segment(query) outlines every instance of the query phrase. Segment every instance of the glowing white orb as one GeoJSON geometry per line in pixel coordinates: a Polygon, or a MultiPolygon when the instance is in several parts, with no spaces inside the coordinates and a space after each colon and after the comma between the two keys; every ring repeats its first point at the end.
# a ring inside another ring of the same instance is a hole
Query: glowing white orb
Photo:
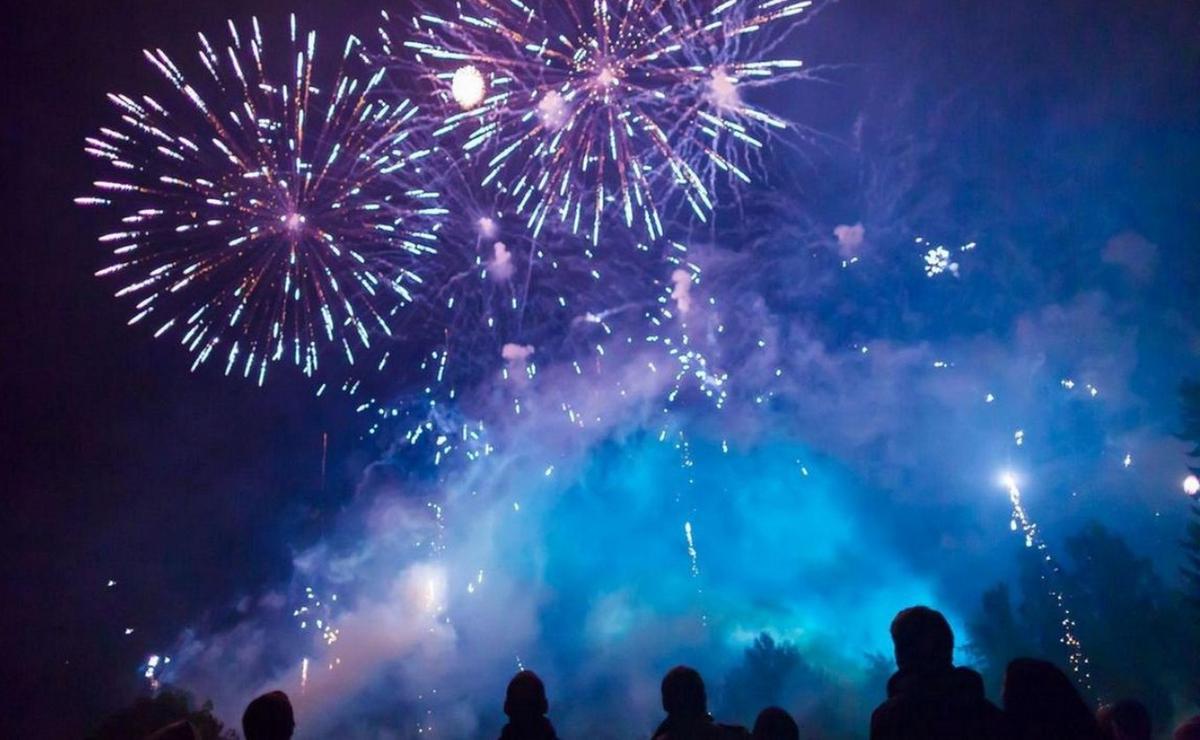
{"type": "Polygon", "coordinates": [[[288,231],[295,232],[300,231],[305,222],[304,216],[298,213],[293,212],[281,217],[285,227],[288,231]]]}
{"type": "Polygon", "coordinates": [[[566,121],[568,114],[568,106],[562,95],[556,91],[550,90],[538,104],[538,111],[541,122],[548,130],[558,130],[566,121]]]}
{"type": "Polygon", "coordinates": [[[1200,493],[1200,478],[1193,474],[1186,477],[1182,483],[1182,487],[1185,494],[1189,496],[1194,496],[1200,493]]]}
{"type": "Polygon", "coordinates": [[[603,87],[606,86],[614,86],[618,84],[619,80],[618,74],[609,66],[602,67],[596,79],[598,84],[603,87]]]}
{"type": "Polygon", "coordinates": [[[508,281],[513,275],[514,267],[511,254],[504,243],[498,241],[493,246],[493,258],[487,262],[487,270],[488,274],[493,280],[501,282],[508,281]]]}
{"type": "Polygon", "coordinates": [[[708,96],[711,103],[719,108],[727,110],[735,110],[741,107],[741,101],[736,78],[727,74],[723,68],[717,68],[713,72],[709,82],[708,96]]]}
{"type": "Polygon", "coordinates": [[[498,226],[493,218],[485,216],[478,219],[476,225],[478,234],[485,239],[494,239],[498,233],[498,226]]]}
{"type": "Polygon", "coordinates": [[[452,79],[451,88],[452,95],[456,102],[465,110],[472,109],[481,103],[486,93],[486,85],[483,75],[475,66],[468,65],[460,68],[455,71],[452,79]]]}
{"type": "Polygon", "coordinates": [[[675,302],[678,310],[682,314],[686,314],[690,311],[692,300],[690,293],[693,283],[691,274],[683,269],[676,269],[671,276],[673,287],[671,297],[675,302]]]}

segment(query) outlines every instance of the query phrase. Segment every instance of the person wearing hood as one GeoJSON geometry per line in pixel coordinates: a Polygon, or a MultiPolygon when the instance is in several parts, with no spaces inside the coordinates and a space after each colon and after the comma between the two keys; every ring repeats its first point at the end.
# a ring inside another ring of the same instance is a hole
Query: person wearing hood
{"type": "Polygon", "coordinates": [[[549,707],[543,682],[533,671],[523,670],[515,675],[508,685],[503,710],[509,720],[502,730],[499,740],[557,740],[555,729],[546,716],[549,707]]]}
{"type": "Polygon", "coordinates": [[[1011,735],[1015,740],[1102,740],[1103,733],[1090,708],[1066,674],[1049,661],[1029,658],[1018,658],[1010,662],[1005,670],[1002,701],[1011,735]]]}
{"type": "Polygon", "coordinates": [[[887,698],[871,715],[870,740],[914,740],[932,738],[943,740],[991,740],[1006,737],[1003,713],[985,697],[982,678],[976,671],[952,665],[954,635],[942,613],[924,606],[913,606],[898,613],[890,627],[897,669],[887,683],[887,698]]]}
{"type": "Polygon", "coordinates": [[[661,686],[662,707],[667,714],[666,718],[657,728],[652,736],[653,740],[749,740],[749,732],[743,727],[716,723],[708,712],[706,690],[702,677],[695,669],[685,666],[676,666],[664,676],[661,686]]]}

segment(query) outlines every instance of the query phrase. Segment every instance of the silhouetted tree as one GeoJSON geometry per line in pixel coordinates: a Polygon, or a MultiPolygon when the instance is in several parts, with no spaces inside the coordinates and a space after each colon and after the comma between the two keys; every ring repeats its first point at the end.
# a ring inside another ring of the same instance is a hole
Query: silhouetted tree
{"type": "Polygon", "coordinates": [[[1005,583],[999,583],[983,593],[981,600],[981,611],[968,625],[970,640],[967,645],[968,652],[972,653],[991,695],[998,696],[1006,663],[1013,657],[1038,653],[1033,647],[1030,635],[1014,610],[1009,586],[1005,583]]]}
{"type": "Polygon", "coordinates": [[[1148,559],[1138,557],[1121,537],[1094,522],[1064,542],[1061,571],[1051,573],[1032,550],[1026,550],[1020,570],[1020,605],[1014,610],[1006,584],[999,584],[983,594],[980,611],[971,622],[971,645],[980,658],[993,692],[998,688],[998,672],[1012,658],[1024,655],[1046,658],[1066,667],[1067,661],[1058,606],[1050,596],[1050,586],[1061,589],[1077,625],[1076,633],[1090,662],[1092,696],[1107,699],[1135,697],[1145,702],[1159,722],[1171,717],[1172,697],[1180,694],[1189,680],[1191,620],[1180,607],[1181,595],[1165,586],[1148,559]]]}
{"type": "MultiPolygon", "coordinates": [[[[1191,514],[1182,544],[1184,559],[1181,572],[1191,627],[1186,636],[1187,641],[1186,652],[1193,657],[1186,669],[1190,678],[1190,700],[1195,706],[1200,707],[1200,495],[1194,495],[1192,499],[1190,510],[1191,514]]],[[[1189,455],[1194,463],[1191,468],[1192,474],[1200,476],[1200,381],[1187,381],[1181,386],[1182,416],[1183,426],[1179,436],[1191,445],[1189,455]]]]}
{"type": "Polygon", "coordinates": [[[1050,595],[1051,590],[1064,588],[1064,574],[1050,569],[1038,550],[1021,546],[1017,553],[1018,562],[1016,591],[1021,597],[1019,602],[1014,601],[1013,592],[1006,583],[997,583],[981,596],[980,611],[969,621],[966,649],[973,654],[990,696],[999,696],[1005,668],[1010,659],[1020,656],[1038,656],[1063,665],[1067,665],[1068,653],[1062,641],[1061,615],[1057,604],[1050,595]]]}
{"type": "Polygon", "coordinates": [[[1150,560],[1136,556],[1124,540],[1099,524],[1093,523],[1066,541],[1066,551],[1073,566],[1066,579],[1066,589],[1084,648],[1091,661],[1094,685],[1098,695],[1107,700],[1135,697],[1143,701],[1159,721],[1170,716],[1173,678],[1180,675],[1181,640],[1184,636],[1178,594],[1169,590],[1155,572],[1150,560]]]}
{"type": "MultiPolygon", "coordinates": [[[[1192,516],[1187,526],[1185,539],[1183,545],[1185,552],[1185,562],[1181,569],[1189,599],[1200,616],[1200,494],[1193,497],[1191,510],[1192,516]]],[[[1185,381],[1181,387],[1182,415],[1183,428],[1178,436],[1192,445],[1189,455],[1195,463],[1191,468],[1191,472],[1200,477],[1200,381],[1185,381]]]]}
{"type": "Polygon", "coordinates": [[[863,681],[865,691],[863,692],[865,705],[868,710],[872,709],[887,698],[887,682],[896,668],[893,657],[879,652],[865,654],[866,669],[863,681]]]}
{"type": "Polygon", "coordinates": [[[197,729],[202,740],[237,740],[239,733],[226,727],[212,714],[212,701],[207,701],[198,708],[193,708],[193,698],[188,692],[170,688],[165,688],[152,697],[141,697],[130,706],[109,716],[88,736],[89,740],[137,740],[173,722],[186,719],[197,729]]]}
{"type": "Polygon", "coordinates": [[[822,675],[804,660],[796,646],[789,643],[778,643],[768,634],[764,632],[758,636],[750,647],[745,650],[743,663],[731,671],[725,682],[724,702],[727,712],[732,712],[738,717],[754,717],[762,707],[770,705],[784,706],[792,697],[785,696],[785,690],[799,686],[814,686],[821,681],[822,675]]]}
{"type": "Polygon", "coordinates": [[[894,668],[885,656],[867,656],[867,677],[863,682],[840,680],[813,665],[793,643],[778,642],[767,633],[761,633],[744,653],[742,662],[726,674],[717,714],[722,719],[751,722],[762,708],[773,705],[786,708],[801,726],[802,736],[809,736],[819,728],[819,737],[828,739],[861,737],[861,729],[868,720],[870,710],[884,693],[887,679],[894,668]]]}
{"type": "Polygon", "coordinates": [[[1191,520],[1187,523],[1185,538],[1182,544],[1184,549],[1185,561],[1181,568],[1187,600],[1189,604],[1193,609],[1198,622],[1200,622],[1200,496],[1194,498],[1191,505],[1191,520]]]}

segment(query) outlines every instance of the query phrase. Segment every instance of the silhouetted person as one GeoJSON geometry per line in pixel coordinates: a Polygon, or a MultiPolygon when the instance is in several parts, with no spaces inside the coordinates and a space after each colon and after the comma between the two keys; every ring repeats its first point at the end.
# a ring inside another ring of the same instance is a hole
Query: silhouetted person
{"type": "Polygon", "coordinates": [[[1095,740],[1102,737],[1099,726],[1088,707],[1065,673],[1048,661],[1021,657],[1009,663],[1004,676],[1003,697],[1004,711],[1014,738],[1018,740],[1095,740]]]}
{"type": "Polygon", "coordinates": [[[515,675],[508,685],[503,709],[509,721],[502,730],[499,740],[556,740],[555,730],[546,716],[549,707],[544,685],[540,678],[532,671],[522,670],[515,675]]]}
{"type": "Polygon", "coordinates": [[[1200,740],[1200,714],[1186,721],[1176,729],[1173,735],[1173,740],[1200,740]]]}
{"type": "Polygon", "coordinates": [[[1124,700],[1102,707],[1097,714],[1097,719],[1105,740],[1152,740],[1152,722],[1148,710],[1141,702],[1134,700],[1124,700]]]}
{"type": "Polygon", "coordinates": [[[281,691],[272,691],[256,698],[249,703],[243,715],[242,723],[245,740],[288,740],[292,737],[295,726],[293,710],[287,695],[281,691]]]}
{"type": "Polygon", "coordinates": [[[952,662],[954,642],[953,632],[942,614],[925,606],[913,606],[898,613],[890,627],[897,669],[887,683],[887,699],[871,714],[871,740],[925,740],[929,738],[975,740],[990,740],[1005,737],[1003,714],[985,698],[982,679],[978,673],[963,667],[955,667],[952,662]]]}
{"type": "Polygon", "coordinates": [[[690,667],[678,666],[669,671],[664,677],[661,685],[662,705],[667,717],[653,733],[654,740],[741,740],[749,737],[749,733],[742,727],[716,723],[708,712],[706,690],[700,674],[690,667]]]}
{"type": "Polygon", "coordinates": [[[200,740],[200,737],[191,723],[186,720],[181,720],[170,724],[158,730],[147,736],[146,740],[200,740]]]}
{"type": "Polygon", "coordinates": [[[768,707],[760,712],[754,724],[752,735],[753,740],[799,740],[799,729],[797,724],[790,714],[780,707],[768,707]]]}

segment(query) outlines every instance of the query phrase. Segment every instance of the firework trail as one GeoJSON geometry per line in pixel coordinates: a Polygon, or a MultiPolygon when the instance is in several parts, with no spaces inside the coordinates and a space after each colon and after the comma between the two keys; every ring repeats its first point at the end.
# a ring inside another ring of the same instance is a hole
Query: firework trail
{"type": "Polygon", "coordinates": [[[437,134],[457,140],[464,154],[487,165],[482,182],[504,193],[537,236],[551,215],[597,244],[606,213],[617,211],[627,227],[641,229],[651,242],[663,236],[664,207],[679,196],[702,221],[715,205],[718,175],[749,182],[749,165],[772,134],[791,128],[786,121],[747,100],[752,89],[808,76],[800,60],[767,58],[796,19],[812,7],[810,0],[727,0],[713,7],[691,0],[559,0],[547,3],[489,0],[455,2],[455,14],[441,14],[431,5],[402,20],[384,13],[383,51],[389,62],[428,79],[448,114],[437,134]]]}
{"type": "Polygon", "coordinates": [[[1011,529],[1022,533],[1026,547],[1036,549],[1040,554],[1044,563],[1049,571],[1049,576],[1043,572],[1041,579],[1048,584],[1048,594],[1060,613],[1063,633],[1062,642],[1067,649],[1070,668],[1076,674],[1087,689],[1091,690],[1090,664],[1076,632],[1077,625],[1066,602],[1066,597],[1059,586],[1050,583],[1050,578],[1059,574],[1059,567],[1050,554],[1044,541],[1040,536],[1038,525],[1030,519],[1023,505],[1021,491],[1014,476],[1010,473],[1005,473],[1002,478],[1002,483],[1009,496],[1012,509],[1011,529]]]}
{"type": "Polygon", "coordinates": [[[257,18],[251,20],[249,34],[230,21],[228,43],[221,49],[200,33],[200,73],[193,79],[161,49],[143,53],[170,85],[166,97],[108,95],[120,114],[120,124],[87,139],[86,151],[114,168],[115,178],[95,181],[95,194],[75,200],[82,205],[108,206],[122,211],[119,230],[99,237],[113,251],[114,261],[96,274],[123,280],[116,296],[138,299],[130,324],[154,320],[156,337],[175,331],[194,358],[193,369],[220,352],[227,374],[237,370],[262,382],[270,363],[288,359],[311,376],[325,347],[333,346],[350,362],[371,345],[373,335],[390,335],[397,311],[421,288],[420,266],[435,250],[434,226],[444,211],[424,182],[421,164],[429,150],[416,144],[417,108],[411,101],[379,95],[380,70],[360,79],[355,72],[366,69],[359,40],[351,36],[326,76],[316,58],[316,32],[300,32],[292,15],[287,55],[267,55],[257,18]]]}

